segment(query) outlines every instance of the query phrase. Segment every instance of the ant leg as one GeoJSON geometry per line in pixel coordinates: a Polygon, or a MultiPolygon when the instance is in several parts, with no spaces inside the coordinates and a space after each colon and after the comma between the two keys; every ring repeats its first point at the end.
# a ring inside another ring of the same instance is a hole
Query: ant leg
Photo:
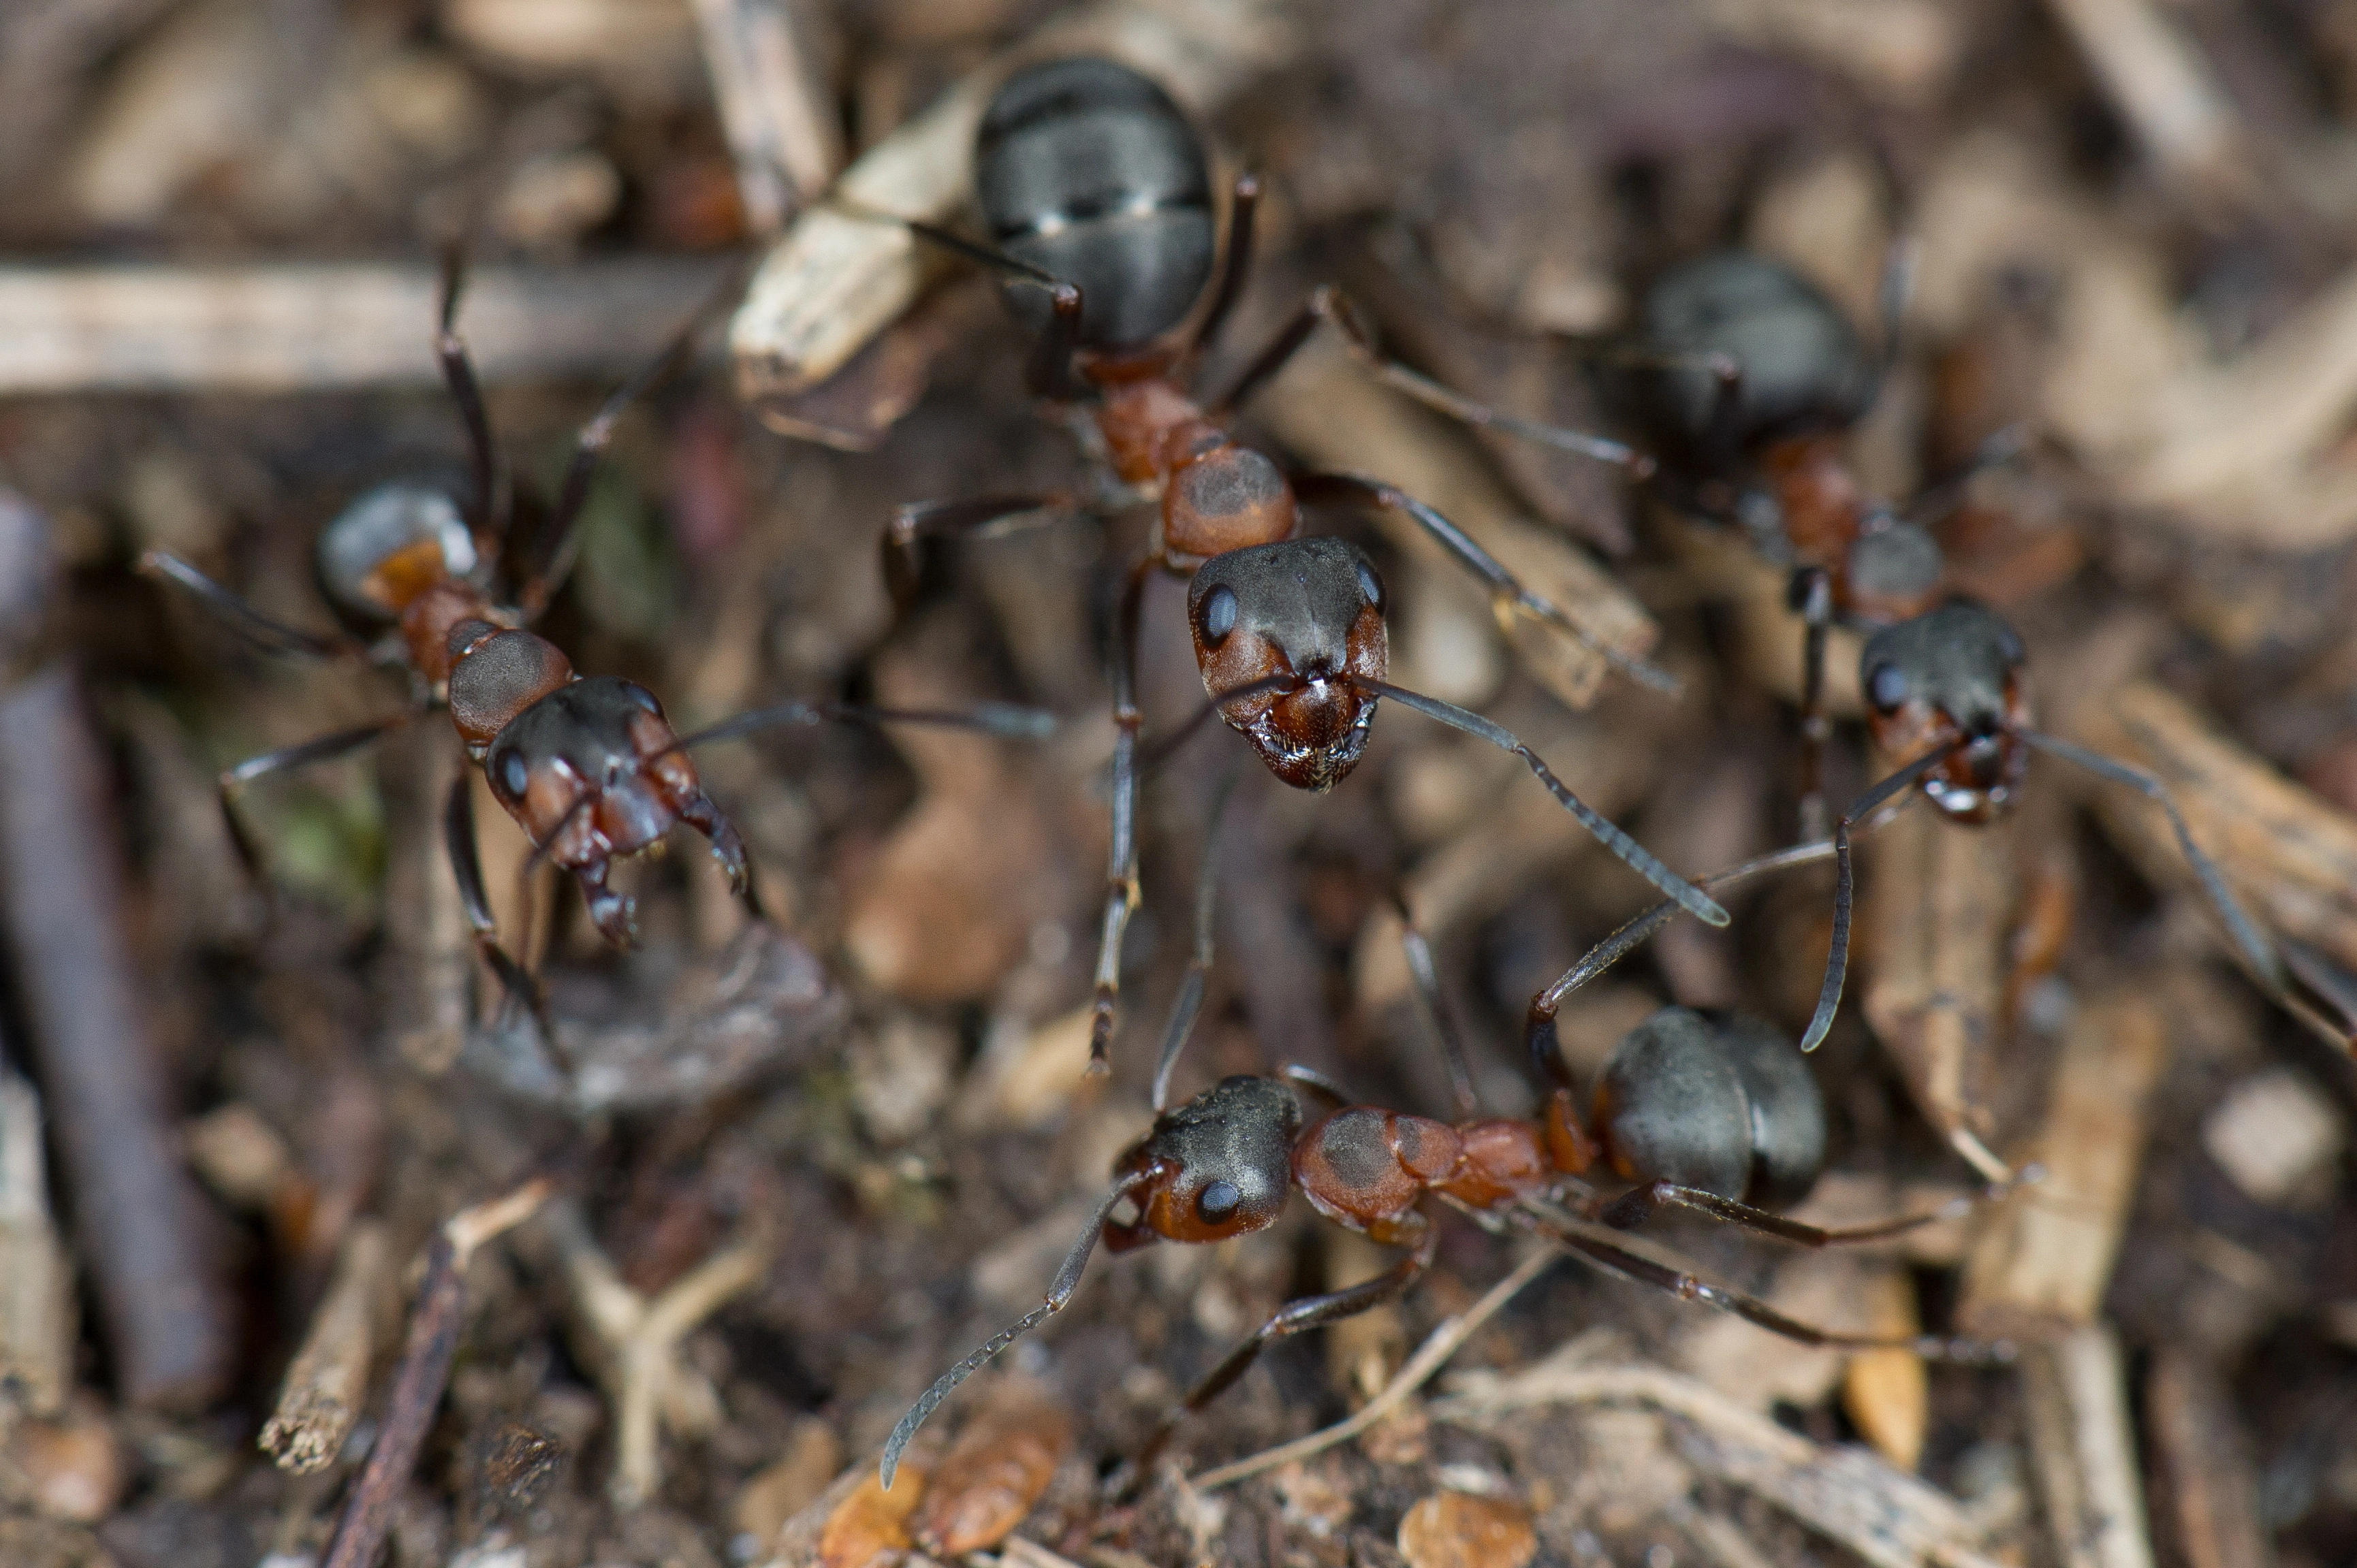
{"type": "Polygon", "coordinates": [[[1476,428],[1500,431],[1542,445],[1622,467],[1636,479],[1648,478],[1657,467],[1653,459],[1618,441],[1523,418],[1473,399],[1383,356],[1345,297],[1330,285],[1316,289],[1283,333],[1215,406],[1212,418],[1219,418],[1275,373],[1323,320],[1334,326],[1352,358],[1381,381],[1435,411],[1476,428]]]}
{"type": "Polygon", "coordinates": [[[1803,1053],[1813,1052],[1823,1042],[1835,1015],[1845,985],[1851,926],[1854,880],[1851,854],[1851,834],[1854,824],[1900,791],[1909,788],[1952,755],[1953,744],[1936,747],[1872,786],[1854,802],[1837,823],[1834,842],[1837,871],[1833,928],[1825,972],[1816,1006],[1799,1047],[1803,1053]]]}
{"type": "Polygon", "coordinates": [[[2163,807],[2180,848],[2252,970],[2272,992],[2281,994],[2287,986],[2282,960],[2233,894],[2217,866],[2194,843],[2187,823],[2165,786],[2153,774],[2042,733],[2025,730],[2018,732],[2026,743],[2102,778],[2135,789],[2163,807]]]}
{"type": "Polygon", "coordinates": [[[1214,951],[1217,867],[1227,806],[1241,775],[1232,768],[1217,790],[1200,854],[1202,858],[1196,895],[1193,951],[1168,1026],[1153,1086],[1151,1105],[1157,1114],[1166,1108],[1169,1083],[1177,1062],[1199,1015],[1214,951]]]}
{"type": "Polygon", "coordinates": [[[1140,898],[1135,820],[1138,801],[1136,750],[1143,718],[1135,700],[1135,658],[1144,584],[1156,563],[1150,558],[1138,561],[1130,573],[1117,612],[1112,660],[1114,711],[1116,732],[1111,778],[1111,825],[1107,889],[1095,975],[1090,1073],[1109,1071],[1109,1049],[1117,1011],[1121,951],[1128,921],[1140,898]]]}
{"type": "Polygon", "coordinates": [[[1868,407],[1879,398],[1881,389],[1896,369],[1904,341],[1904,318],[1921,258],[1921,242],[1910,236],[1895,239],[1887,252],[1878,294],[1878,310],[1882,340],[1868,407]]]}
{"type": "Polygon", "coordinates": [[[1414,993],[1425,1024],[1439,1041],[1460,1116],[1469,1119],[1480,1113],[1480,1102],[1461,1035],[1444,998],[1430,945],[1410,910],[1403,889],[1395,880],[1390,890],[1390,899],[1402,923],[1402,944],[1412,978],[1414,993]]]}
{"type": "MultiPolygon", "coordinates": [[[[1556,1049],[1555,1017],[1563,1001],[1666,926],[1683,908],[1675,900],[1664,900],[1630,919],[1581,958],[1570,970],[1534,998],[1526,1017],[1526,1039],[1534,1067],[1565,1088],[1573,1088],[1556,1049]]],[[[1724,871],[1695,879],[1694,886],[1712,891],[1747,879],[1755,875],[1824,859],[1835,854],[1835,845],[1827,839],[1775,851],[1724,871]]]]}
{"type": "Polygon", "coordinates": [[[1364,1313],[1405,1294],[1429,1269],[1437,1254],[1438,1230],[1419,1212],[1409,1210],[1412,1225],[1403,1225],[1399,1240],[1413,1245],[1414,1251],[1391,1269],[1355,1286],[1287,1302],[1238,1345],[1166,1415],[1133,1462],[1140,1474],[1152,1465],[1186,1415],[1200,1410],[1238,1380],[1250,1369],[1267,1342],[1364,1313]]]}
{"type": "Polygon", "coordinates": [[[1408,516],[1456,560],[1487,585],[1502,628],[1519,611],[1563,630],[1626,675],[1655,690],[1674,695],[1679,687],[1674,676],[1600,640],[1557,605],[1527,588],[1501,563],[1438,510],[1388,484],[1360,475],[1334,472],[1295,476],[1290,482],[1301,501],[1340,500],[1396,510],[1408,516]]]}
{"type": "Polygon", "coordinates": [[[219,775],[217,786],[221,809],[235,852],[248,875],[259,881],[264,879],[260,852],[236,809],[235,801],[245,787],[264,776],[350,755],[369,746],[409,720],[411,714],[404,713],[369,725],[328,735],[242,761],[219,775]]]}
{"type": "Polygon", "coordinates": [[[1188,356],[1198,356],[1212,344],[1243,291],[1253,258],[1255,212],[1263,191],[1258,175],[1247,172],[1240,174],[1233,187],[1228,238],[1222,273],[1211,305],[1191,338],[1188,356]]]}
{"type": "Polygon", "coordinates": [[[1051,317],[1027,365],[1027,382],[1034,396],[1056,402],[1074,402],[1084,396],[1088,389],[1072,371],[1084,312],[1082,288],[996,247],[981,243],[930,223],[901,218],[891,218],[919,238],[998,274],[1011,282],[1046,289],[1050,298],[1051,317]]]}
{"type": "Polygon", "coordinates": [[[699,334],[719,307],[734,300],[742,285],[734,269],[720,288],[680,327],[660,355],[610,393],[579,431],[556,502],[539,532],[526,546],[515,604],[527,623],[537,618],[570,572],[577,539],[577,526],[588,498],[590,481],[624,412],[653,387],[686,367],[694,354],[699,334]]]}
{"type": "Polygon", "coordinates": [[[1821,1228],[1703,1190],[1660,1181],[1635,1188],[1609,1205],[1595,1218],[1613,1230],[1638,1230],[1663,1207],[1676,1206],[1705,1213],[1719,1220],[1810,1248],[1880,1240],[1963,1217],[1982,1204],[2001,1199],[2020,1187],[2042,1179],[2042,1168],[2033,1165],[1970,1196],[1954,1199],[1925,1211],[1880,1221],[1846,1227],[1821,1228]]]}
{"type": "Polygon", "coordinates": [[[2008,1341],[1987,1343],[1933,1336],[1873,1336],[1829,1330],[1788,1316],[1754,1296],[1709,1283],[1692,1273],[1664,1265],[1622,1246],[1555,1224],[1520,1207],[1506,1211],[1510,1222],[1612,1273],[1666,1291],[1684,1300],[1697,1301],[1732,1314],[1780,1336],[1813,1347],[1851,1349],[1905,1349],[1924,1358],[1971,1365],[2010,1361],[2015,1350],[2008,1341]]]}
{"type": "Polygon", "coordinates": [[[1033,495],[1005,495],[907,504],[898,508],[881,543],[884,575],[896,607],[905,610],[914,596],[920,570],[919,548],[922,538],[959,535],[987,537],[1017,527],[1047,522],[1056,514],[1089,510],[1081,499],[1068,492],[1049,492],[1033,495]]]}
{"type": "Polygon", "coordinates": [[[486,889],[478,844],[469,776],[463,770],[454,781],[446,801],[444,826],[446,849],[461,897],[461,903],[478,950],[500,983],[506,1005],[522,1004],[533,1018],[550,1059],[569,1075],[570,1066],[558,1041],[538,982],[500,945],[486,889]]]}
{"type": "Polygon", "coordinates": [[[497,492],[496,451],[478,377],[465,342],[455,327],[464,281],[465,264],[463,247],[454,243],[443,252],[440,266],[440,295],[436,350],[447,386],[459,412],[467,436],[473,496],[472,522],[478,531],[479,551],[485,560],[495,560],[504,540],[508,521],[497,492]]]}
{"type": "Polygon", "coordinates": [[[1831,732],[1825,703],[1824,683],[1828,634],[1835,612],[1831,576],[1823,567],[1795,567],[1789,588],[1789,604],[1803,617],[1800,833],[1803,841],[1823,840],[1827,832],[1823,788],[1823,756],[1831,732]]]}
{"type": "Polygon", "coordinates": [[[142,575],[171,583],[188,593],[228,625],[270,652],[326,660],[364,659],[366,646],[341,633],[322,634],[305,631],[274,619],[178,557],[163,551],[151,550],[144,553],[136,568],[142,575]]]}
{"type": "Polygon", "coordinates": [[[1016,1323],[998,1333],[936,1380],[897,1423],[884,1447],[878,1474],[882,1488],[890,1489],[902,1455],[922,1423],[961,1383],[1010,1345],[1064,1307],[1076,1290],[1090,1258],[1115,1208],[1135,1190],[1168,1174],[1158,1165],[1125,1175],[1108,1191],[1062,1263],[1042,1304],[1016,1323]]]}
{"type": "Polygon", "coordinates": [[[1714,927],[1728,925],[1729,916],[1720,905],[1668,868],[1622,830],[1579,800],[1530,748],[1502,726],[1467,709],[1383,682],[1346,675],[1349,683],[1371,694],[1388,698],[1521,757],[1555,797],[1601,843],[1686,911],[1714,927]]]}

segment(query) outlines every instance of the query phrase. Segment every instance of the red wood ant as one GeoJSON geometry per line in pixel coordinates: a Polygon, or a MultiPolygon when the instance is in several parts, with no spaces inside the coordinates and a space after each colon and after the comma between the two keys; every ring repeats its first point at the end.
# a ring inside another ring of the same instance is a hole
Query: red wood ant
{"type": "MultiPolygon", "coordinates": [[[[1501,726],[1464,709],[1388,683],[1383,588],[1370,559],[1348,541],[1301,535],[1300,503],[1332,500],[1396,510],[1410,517],[1491,587],[1501,614],[1527,614],[1584,636],[1567,613],[1530,590],[1438,511],[1383,483],[1343,472],[1290,476],[1225,428],[1232,409],[1278,371],[1323,319],[1338,326],[1352,353],[1392,384],[1451,414],[1647,472],[1650,463],[1619,443],[1534,424],[1485,407],[1381,358],[1338,296],[1322,289],[1224,393],[1202,403],[1188,391],[1197,361],[1242,293],[1260,186],[1249,174],[1235,182],[1225,256],[1214,283],[1215,226],[1206,155],[1194,128],[1157,84],[1107,59],[1052,59],[1011,77],[983,114],[975,154],[975,187],[995,247],[910,221],[913,233],[1000,274],[1012,306],[1039,332],[1028,375],[1035,395],[1063,403],[1092,398],[1094,424],[1119,481],[1158,498],[1158,519],[1146,554],[1130,567],[1118,611],[1112,663],[1115,725],[1110,868],[1095,977],[1092,1065],[1103,1069],[1116,1012],[1122,939],[1137,899],[1135,654],[1142,592],[1157,571],[1189,579],[1188,618],[1211,704],[1286,784],[1322,791],[1346,778],[1362,756],[1378,701],[1387,697],[1521,757],[1557,800],[1620,859],[1706,921],[1725,924],[1726,912],[1577,799],[1524,744],[1501,726]]],[[[1123,496],[1023,495],[906,506],[885,541],[888,577],[904,587],[914,581],[918,542],[1050,510],[1103,513],[1127,500],[1123,496]]]]}
{"type": "MultiPolygon", "coordinates": [[[[2034,730],[2020,674],[2027,652],[2016,630],[1992,608],[1942,594],[1943,553],[1924,528],[1865,494],[1840,455],[1841,437],[1871,403],[1894,354],[1907,267],[1903,248],[1885,274],[1883,357],[1871,362],[1856,333],[1824,295],[1780,262],[1743,252],[1720,252],[1672,271],[1647,294],[1629,401],[1666,458],[1654,478],[1685,506],[1738,524],[1767,554],[1793,564],[1792,603],[1805,618],[1803,836],[1824,837],[1818,760],[1827,733],[1823,673],[1827,629],[1836,619],[1873,629],[1859,666],[1871,734],[1883,753],[1913,759],[1859,796],[1824,843],[1703,879],[1706,887],[1831,851],[1837,864],[1833,945],[1817,1007],[1801,1044],[1813,1051],[1828,1033],[1843,990],[1852,913],[1851,830],[1911,784],[1953,822],[1983,824],[2012,809],[2034,747],[2144,793],[2168,811],[2179,844],[2254,973],[2277,996],[2284,992],[2281,961],[2192,838],[2164,786],[2148,773],[2034,730]]],[[[1657,908],[1622,929],[1533,1001],[1528,1026],[1534,1054],[1551,1054],[1555,1015],[1565,996],[1665,922],[1674,911],[1657,908]]],[[[1971,472],[2011,455],[2018,435],[2002,431],[1957,475],[1929,489],[1911,510],[1921,515],[1945,505],[1971,472]]]]}
{"type": "Polygon", "coordinates": [[[1811,1248],[1885,1239],[1958,1214],[2038,1175],[2034,1171],[1926,1213],[1840,1230],[1807,1225],[1775,1211],[1804,1197],[1824,1164],[1825,1121],[1820,1090],[1790,1040],[1754,1017],[1664,1007],[1622,1038],[1602,1069],[1585,1117],[1558,1057],[1545,1063],[1556,1087],[1533,1121],[1469,1118],[1453,1124],[1351,1101],[1319,1075],[1290,1068],[1282,1078],[1232,1076],[1168,1112],[1115,1163],[1114,1180],[1039,1305],[945,1372],[910,1408],[886,1442],[879,1474],[887,1488],[917,1427],[966,1377],[1070,1303],[1097,1241],[1117,1253],[1161,1240],[1192,1244],[1220,1241],[1274,1224],[1296,1187],[1326,1219],[1408,1253],[1390,1270],[1356,1286],[1287,1302],[1204,1376],[1162,1422],[1140,1463],[1151,1460],[1182,1416],[1200,1408],[1243,1376],[1267,1342],[1361,1313],[1406,1293],[1432,1264],[1439,1237],[1425,1201],[1435,1197],[1494,1228],[1511,1225],[1619,1274],[1727,1311],[1809,1346],[1908,1349],[1930,1358],[1978,1364],[2009,1358],[2011,1347],[1929,1336],[1875,1337],[1830,1331],[1788,1317],[1760,1300],[1643,1256],[1609,1238],[1673,1206],[1811,1248]],[[1336,1109],[1305,1127],[1295,1087],[1329,1098],[1336,1109]],[[1615,1199],[1598,1196],[1586,1178],[1611,1176],[1631,1185],[1615,1199]]]}
{"type": "MultiPolygon", "coordinates": [[[[761,912],[738,831],[703,789],[687,748],[769,726],[838,718],[957,725],[1019,737],[1053,728],[1052,715],[994,703],[957,712],[888,712],[833,703],[788,703],[748,713],[682,738],[647,688],[619,677],[576,675],[563,650],[527,628],[544,610],[565,576],[594,469],[627,405],[688,360],[707,309],[687,322],[659,358],[609,395],[578,433],[559,495],[528,538],[511,528],[512,511],[542,516],[530,496],[503,484],[479,382],[456,322],[463,278],[455,252],[442,264],[436,354],[467,433],[471,484],[464,498],[433,479],[398,480],[364,492],[326,526],[315,563],[325,597],[349,625],[393,630],[371,643],[349,631],[321,635],[280,624],[173,554],[150,551],[141,569],[183,588],[255,640],[277,651],[407,668],[414,679],[411,705],[383,719],[251,758],[221,774],[219,793],[232,838],[250,871],[260,871],[260,856],[234,806],[239,793],[261,777],[357,752],[436,703],[446,705],[457,736],[534,851],[572,874],[600,933],[619,946],[633,940],[633,899],[608,884],[612,862],[652,849],[676,822],[702,831],[734,890],[761,912]],[[511,597],[495,598],[490,583],[504,551],[521,565],[511,597]]],[[[478,946],[512,995],[537,1001],[530,979],[499,945],[478,854],[471,800],[464,776],[454,783],[445,814],[446,844],[478,946]]]]}

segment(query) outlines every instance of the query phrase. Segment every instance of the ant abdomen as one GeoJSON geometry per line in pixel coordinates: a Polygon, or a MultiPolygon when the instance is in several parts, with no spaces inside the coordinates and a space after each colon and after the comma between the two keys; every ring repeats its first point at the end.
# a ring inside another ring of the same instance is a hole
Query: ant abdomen
{"type": "MultiPolygon", "coordinates": [[[[1862,413],[1876,388],[1876,368],[1854,328],[1823,291],[1780,261],[1746,252],[1723,252],[1681,265],[1663,276],[1646,294],[1641,312],[1645,348],[1662,352],[1725,355],[1742,373],[1733,435],[1741,448],[1813,429],[1846,427],[1862,413]]],[[[1691,454],[1710,439],[1718,383],[1708,370],[1697,366],[1641,372],[1649,420],[1662,444],[1691,454]]]]}
{"type": "Polygon", "coordinates": [[[441,489],[415,482],[393,482],[371,489],[350,502],[325,527],[317,544],[316,562],[320,583],[331,604],[343,614],[378,624],[395,619],[418,594],[437,581],[471,576],[478,564],[478,552],[458,503],[441,489]]]}
{"type": "Polygon", "coordinates": [[[1795,1046],[1765,1022],[1741,1013],[1704,1013],[1674,1005],[1658,1011],[1620,1039],[1598,1077],[1595,1108],[1595,1126],[1616,1173],[1635,1183],[1669,1182],[1760,1208],[1782,1208],[1805,1196],[1822,1170],[1825,1146],[1825,1121],[1821,1092],[1795,1046]]]}
{"type": "MultiPolygon", "coordinates": [[[[982,120],[976,146],[975,189],[992,234],[1005,252],[1082,289],[1084,310],[1078,341],[1090,349],[1120,349],[1143,346],[1178,324],[1201,293],[1211,273],[1216,245],[1208,166],[1196,130],[1159,85],[1106,59],[1075,58],[1050,61],[1019,72],[1003,84],[982,120]]],[[[1050,301],[1038,289],[1009,289],[1005,297],[1036,334],[1048,325],[1050,301]]]]}

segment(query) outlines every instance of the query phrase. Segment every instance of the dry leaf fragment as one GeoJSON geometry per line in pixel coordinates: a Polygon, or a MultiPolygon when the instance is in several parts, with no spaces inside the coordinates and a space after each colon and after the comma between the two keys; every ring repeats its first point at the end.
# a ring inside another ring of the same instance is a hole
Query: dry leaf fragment
{"type": "Polygon", "coordinates": [[[1412,1568],[1523,1568],[1537,1552],[1537,1538],[1529,1510],[1512,1498],[1480,1496],[1444,1489],[1420,1500],[1404,1517],[1397,1535],[1397,1548],[1412,1568]]]}
{"type": "Polygon", "coordinates": [[[911,1533],[927,1551],[948,1559],[997,1545],[1031,1511],[1073,1443],[1071,1418],[1062,1407],[1036,1391],[1025,1390],[1007,1396],[966,1425],[926,1487],[911,1533]]]}

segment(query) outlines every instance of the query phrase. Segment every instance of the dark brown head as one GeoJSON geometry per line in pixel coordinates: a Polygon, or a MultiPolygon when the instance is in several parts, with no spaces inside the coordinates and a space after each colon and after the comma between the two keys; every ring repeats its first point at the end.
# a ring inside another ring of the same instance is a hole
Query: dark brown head
{"type": "MultiPolygon", "coordinates": [[[[497,732],[483,760],[493,795],[557,864],[575,869],[644,850],[661,838],[702,794],[697,776],[653,694],[636,683],[610,676],[571,681],[529,705],[497,732]]],[[[463,663],[452,681],[455,691],[466,668],[463,663]]]]}
{"type": "Polygon", "coordinates": [[[1922,780],[1925,792],[1944,813],[1960,821],[1985,822],[2010,808],[2026,774],[2028,747],[2017,732],[2029,723],[2020,673],[2027,653],[2018,633],[2000,616],[1978,603],[1959,599],[1882,630],[1867,642],[1861,660],[1860,679],[1875,743],[1896,760],[1912,759],[1944,746],[1952,754],[1922,780]]]}
{"type": "Polygon", "coordinates": [[[1363,751],[1376,704],[1376,697],[1350,680],[1382,681],[1388,670],[1383,585],[1366,555],[1346,541],[1318,537],[1290,540],[1222,554],[1202,564],[1189,585],[1189,621],[1207,692],[1215,696],[1258,682],[1286,681],[1289,686],[1222,704],[1222,718],[1249,740],[1272,771],[1294,788],[1323,790],[1349,774],[1363,751]]]}
{"type": "Polygon", "coordinates": [[[1826,1130],[1821,1092],[1794,1044],[1757,1018],[1669,1007],[1654,1014],[1619,1042],[1597,1081],[1593,1117],[1596,1136],[1616,1173],[1635,1183],[1670,1182],[1760,1207],[1781,1208],[1803,1197],[1822,1170],[1826,1130]]]}
{"type": "Polygon", "coordinates": [[[1121,1251],[1157,1238],[1188,1243],[1218,1241],[1265,1228],[1281,1214],[1290,1189],[1292,1149],[1302,1122],[1292,1091],[1277,1079],[1234,1075],[1157,1117],[1152,1130],[1116,1162],[1115,1176],[1151,1171],[1149,1183],[1135,1197],[1140,1214],[1132,1225],[1106,1225],[1106,1245],[1121,1251]]]}

